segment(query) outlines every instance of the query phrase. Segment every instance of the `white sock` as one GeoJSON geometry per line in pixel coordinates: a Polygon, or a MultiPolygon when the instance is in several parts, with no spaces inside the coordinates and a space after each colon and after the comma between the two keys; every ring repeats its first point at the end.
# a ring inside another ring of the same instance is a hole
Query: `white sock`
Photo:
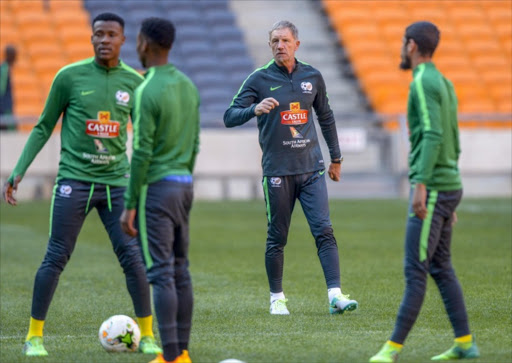
{"type": "Polygon", "coordinates": [[[328,297],[330,303],[334,297],[340,295],[341,295],[341,288],[337,287],[336,288],[332,288],[328,289],[328,297]]]}
{"type": "Polygon", "coordinates": [[[274,302],[276,300],[281,299],[285,299],[285,296],[283,292],[275,293],[270,292],[270,303],[274,302]]]}

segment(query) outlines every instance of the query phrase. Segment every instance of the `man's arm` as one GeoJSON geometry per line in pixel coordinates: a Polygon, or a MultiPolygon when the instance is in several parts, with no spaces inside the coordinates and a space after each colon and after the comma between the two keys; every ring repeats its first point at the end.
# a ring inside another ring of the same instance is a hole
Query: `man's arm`
{"type": "Polygon", "coordinates": [[[64,75],[58,72],[53,82],[42,113],[36,125],[32,131],[28,139],[13,171],[4,186],[3,191],[4,198],[10,205],[16,205],[16,200],[13,195],[16,190],[19,183],[25,175],[26,171],[37,155],[46,143],[51,135],[60,116],[68,103],[69,95],[69,82],[67,82],[64,75]]]}
{"type": "Polygon", "coordinates": [[[426,200],[427,194],[427,183],[432,177],[433,171],[440,151],[442,139],[441,104],[439,90],[430,80],[419,76],[414,82],[414,89],[411,93],[412,101],[419,113],[422,135],[420,159],[417,170],[418,173],[415,179],[415,186],[413,196],[413,211],[422,220],[426,218],[427,214],[426,200]]]}
{"type": "Polygon", "coordinates": [[[328,174],[333,181],[339,181],[341,177],[341,163],[342,159],[341,154],[337,132],[336,124],[331,107],[330,107],[327,95],[325,83],[320,73],[319,75],[319,81],[317,87],[317,93],[313,104],[322,133],[328,147],[331,160],[331,164],[329,165],[328,174]]]}
{"type": "Polygon", "coordinates": [[[125,204],[125,209],[133,209],[136,207],[141,188],[145,182],[151,160],[154,141],[154,135],[156,128],[155,119],[153,115],[154,108],[151,104],[147,96],[145,97],[144,91],[147,84],[146,82],[135,91],[135,102],[132,110],[133,130],[133,150],[131,162],[131,167],[129,184],[124,196],[125,204]]]}
{"type": "MultiPolygon", "coordinates": [[[[255,116],[257,116],[255,111],[257,106],[256,104],[258,97],[257,91],[253,85],[254,79],[251,74],[244,82],[238,92],[234,97],[229,107],[225,112],[223,117],[225,126],[229,128],[242,125],[247,122],[255,116]]],[[[266,106],[270,108],[270,105],[266,106]]]]}
{"type": "Polygon", "coordinates": [[[441,148],[442,138],[441,103],[439,90],[434,81],[420,77],[414,81],[414,92],[412,92],[412,99],[419,113],[422,133],[421,150],[420,160],[417,171],[416,181],[425,184],[431,179],[438,157],[441,148]]]}

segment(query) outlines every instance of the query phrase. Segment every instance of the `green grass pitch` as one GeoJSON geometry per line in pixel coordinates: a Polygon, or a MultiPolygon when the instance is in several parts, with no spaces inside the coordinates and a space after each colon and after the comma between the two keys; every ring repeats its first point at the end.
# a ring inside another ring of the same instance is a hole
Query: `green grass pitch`
{"type": "MultiPolygon", "coordinates": [[[[266,221],[263,201],[245,202],[195,202],[191,219],[191,270],[195,292],[195,306],[190,351],[193,362],[216,362],[230,357],[250,362],[366,362],[381,346],[391,333],[404,286],[402,268],[404,228],[407,200],[332,200],[331,215],[340,251],[343,291],[359,301],[359,309],[354,312],[336,316],[329,316],[325,284],[312,238],[300,206],[296,208],[286,249],[284,285],[291,316],[270,316],[268,312],[269,296],[264,264],[266,221]]],[[[47,246],[49,201],[39,202],[23,202],[15,208],[1,204],[0,317],[0,362],[148,362],[153,357],[134,353],[106,353],[99,344],[97,336],[101,321],[114,314],[134,315],[121,270],[96,212],[92,212],[83,228],[73,255],[60,280],[45,326],[45,345],[50,355],[44,358],[26,358],[20,352],[28,328],[33,280],[47,246]]],[[[465,199],[459,208],[452,249],[454,264],[464,291],[472,330],[483,356],[477,362],[512,362],[512,202],[510,198],[487,200],[465,199]]],[[[420,316],[407,341],[400,358],[401,362],[428,362],[430,357],[450,347],[454,338],[434,281],[429,278],[427,295],[420,316]]]]}

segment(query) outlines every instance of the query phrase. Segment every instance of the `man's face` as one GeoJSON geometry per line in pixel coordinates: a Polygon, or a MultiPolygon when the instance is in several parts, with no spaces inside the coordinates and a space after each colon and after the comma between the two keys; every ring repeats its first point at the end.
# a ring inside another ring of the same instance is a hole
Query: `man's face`
{"type": "Polygon", "coordinates": [[[96,21],[93,26],[93,34],[91,37],[91,41],[93,45],[96,59],[101,63],[105,64],[111,61],[118,60],[121,48],[124,43],[125,39],[122,26],[117,21],[96,21]]]}
{"type": "Polygon", "coordinates": [[[412,40],[408,40],[404,35],[401,51],[401,62],[399,66],[401,70],[408,70],[412,68],[411,60],[407,47],[408,49],[408,43],[412,40]]]}
{"type": "Polygon", "coordinates": [[[273,56],[276,62],[280,66],[287,65],[294,62],[295,53],[299,47],[300,41],[295,39],[292,34],[291,30],[288,28],[283,28],[272,31],[270,39],[269,44],[272,50],[273,56]]]}

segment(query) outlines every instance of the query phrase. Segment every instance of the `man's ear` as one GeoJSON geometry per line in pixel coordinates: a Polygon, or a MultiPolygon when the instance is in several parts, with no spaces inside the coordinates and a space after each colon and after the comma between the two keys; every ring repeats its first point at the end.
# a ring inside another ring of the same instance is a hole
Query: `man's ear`
{"type": "Polygon", "coordinates": [[[407,49],[408,53],[412,53],[413,52],[418,48],[416,43],[415,43],[414,39],[409,39],[409,42],[407,44],[407,49]]]}

